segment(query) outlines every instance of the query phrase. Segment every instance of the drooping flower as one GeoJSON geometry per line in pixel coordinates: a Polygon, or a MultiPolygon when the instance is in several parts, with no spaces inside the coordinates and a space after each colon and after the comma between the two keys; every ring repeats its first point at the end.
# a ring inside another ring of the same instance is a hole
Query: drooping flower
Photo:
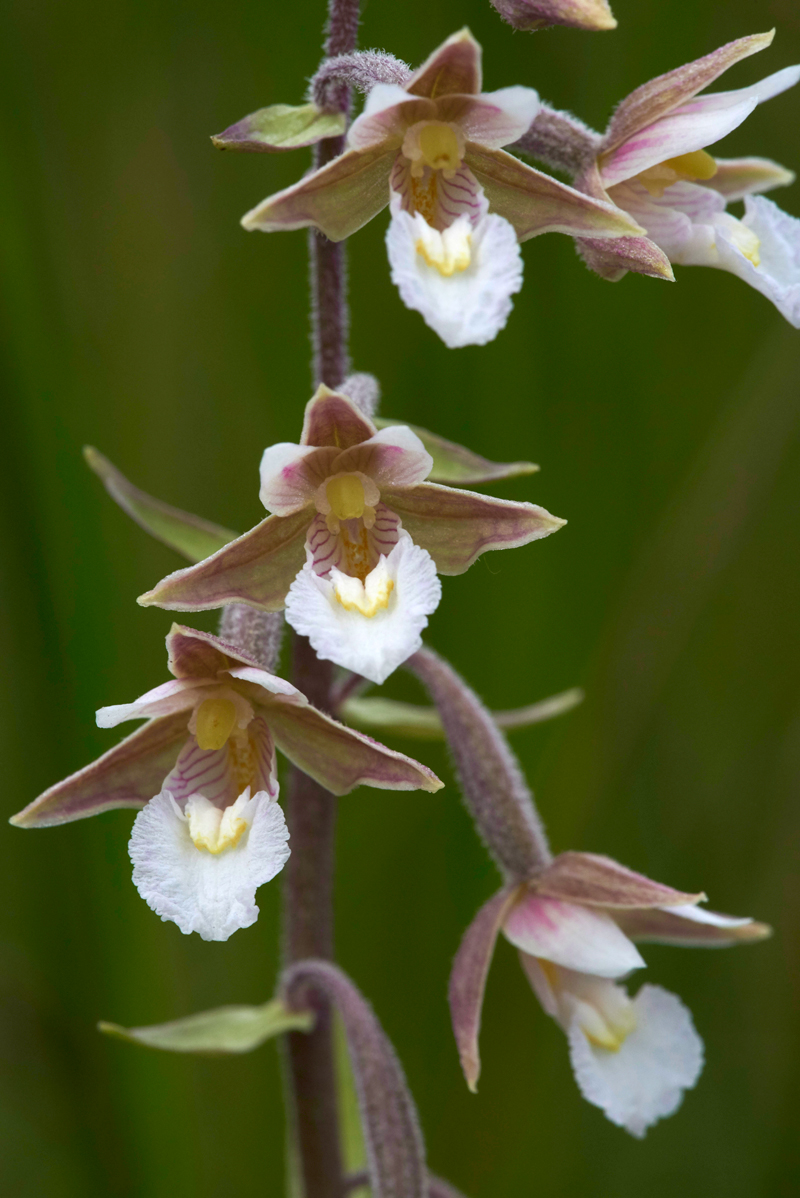
{"type": "Polygon", "coordinates": [[[762,938],[770,933],[764,924],[711,912],[698,905],[706,896],[679,892],[634,872],[606,857],[569,851],[556,857],[537,877],[524,884],[505,887],[482,908],[464,936],[451,974],[450,999],[454,1030],[467,1083],[474,1091],[479,1074],[478,1034],[485,981],[498,931],[520,950],[522,966],[545,1011],[558,1022],[567,1035],[572,1068],[582,1095],[613,1122],[640,1138],[654,1122],[675,1112],[685,1090],[694,1087],[703,1065],[703,1046],[688,1010],[678,997],[659,986],[644,985],[632,998],[620,980],[645,964],[634,942],[647,941],[678,945],[718,947],[762,938]]]}
{"type": "Polygon", "coordinates": [[[95,762],[50,789],[11,820],[19,827],[51,826],[119,807],[139,807],[130,842],[134,882],[149,906],[164,920],[173,920],[185,934],[196,930],[205,940],[225,940],[236,930],[256,921],[255,890],[279,872],[289,855],[287,826],[277,801],[276,746],[298,767],[334,793],[343,795],[361,783],[380,788],[438,790],[442,784],[428,768],[341,724],[313,707],[294,686],[262,668],[255,660],[212,635],[175,625],[166,639],[172,679],[130,703],[99,709],[96,720],[101,727],[112,727],[130,719],[146,719],[145,724],[95,762]]]}
{"type": "Polygon", "coordinates": [[[619,278],[627,269],[652,272],[653,243],[675,264],[712,266],[734,273],[770,299],[789,322],[800,328],[800,221],[782,212],[771,202],[753,194],[791,183],[795,175],[772,161],[759,158],[721,159],[706,151],[744,121],[757,105],[795,85],[800,79],[800,66],[787,67],[751,86],[729,92],[699,94],[734,63],[769,46],[775,32],[742,38],[640,87],[620,103],[599,147],[597,159],[576,185],[623,208],[646,230],[647,238],[623,239],[616,243],[580,242],[587,264],[609,278],[619,278]],[[727,210],[729,204],[745,199],[745,218],[739,219],[727,210]]]}
{"type": "MultiPolygon", "coordinates": [[[[288,189],[269,197],[242,218],[243,227],[268,232],[314,226],[335,242],[344,239],[390,205],[391,220],[387,240],[392,276],[406,305],[417,310],[450,347],[489,342],[507,322],[513,294],[521,287],[522,265],[518,242],[548,231],[603,239],[635,234],[640,228],[626,214],[525,165],[501,149],[523,135],[536,115],[539,100],[533,89],[517,86],[481,94],[481,49],[466,29],[448,39],[404,84],[376,83],[347,135],[345,152],[288,189]]],[[[216,139],[217,144],[251,147],[246,118],[216,139]]]]}
{"type": "Polygon", "coordinates": [[[516,29],[534,31],[556,25],[562,25],[572,28],[595,31],[616,29],[617,23],[606,0],[491,0],[492,5],[506,22],[516,29]]]}
{"type": "Polygon", "coordinates": [[[348,398],[321,387],[307,405],[300,444],[281,443],[266,449],[261,462],[261,499],[271,516],[204,561],[170,575],[139,601],[177,610],[201,610],[238,602],[273,611],[285,606],[288,623],[309,639],[317,654],[379,683],[420,646],[420,634],[441,596],[438,574],[460,574],[486,550],[519,546],[549,534],[565,523],[534,504],[506,501],[425,481],[434,462],[417,435],[404,425],[378,429],[348,398]]]}

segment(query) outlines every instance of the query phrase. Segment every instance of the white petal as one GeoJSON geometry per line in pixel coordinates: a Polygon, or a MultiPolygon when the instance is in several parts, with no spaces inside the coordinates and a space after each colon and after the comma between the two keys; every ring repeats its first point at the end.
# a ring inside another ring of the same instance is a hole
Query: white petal
{"type": "Polygon", "coordinates": [[[391,206],[391,219],[386,238],[392,277],[406,306],[419,312],[425,321],[450,348],[489,343],[505,325],[512,308],[511,297],[522,287],[522,258],[513,225],[495,214],[483,215],[473,227],[468,217],[460,216],[441,234],[431,229],[420,214],[411,215],[402,210],[400,197],[394,195],[391,206]],[[419,252],[418,245],[426,246],[432,235],[444,239],[439,254],[447,270],[447,254],[452,250],[466,254],[469,265],[446,275],[419,252]]]}
{"type": "Polygon", "coordinates": [[[411,94],[397,84],[376,84],[369,92],[362,112],[350,127],[347,137],[348,149],[364,149],[393,139],[401,141],[406,128],[417,120],[434,118],[436,114],[435,106],[430,100],[411,94]]]}
{"type": "Polygon", "coordinates": [[[531,892],[509,911],[503,930],[508,940],[525,953],[583,973],[609,978],[618,977],[645,965],[635,946],[605,912],[576,904],[536,895],[531,892]]]}
{"type": "Polygon", "coordinates": [[[608,1118],[637,1137],[642,1137],[650,1124],[673,1113],[680,1104],[684,1090],[694,1086],[703,1067],[703,1044],[694,1027],[690,1013],[678,997],[657,986],[644,985],[632,1002],[637,1023],[616,1052],[591,1044],[575,1016],[568,1032],[571,1062],[579,1088],[586,1099],[603,1110],[608,1118]]]}
{"type": "MultiPolygon", "coordinates": [[[[387,558],[382,555],[373,573],[381,569],[393,584],[386,605],[368,617],[352,605],[349,611],[337,597],[336,584],[343,584],[346,577],[334,568],[324,577],[315,574],[310,553],[306,564],[290,588],[286,603],[286,620],[297,632],[308,637],[317,654],[380,684],[421,645],[421,632],[441,599],[441,587],[432,558],[426,551],[415,545],[407,534],[403,533],[387,558]]],[[[369,587],[371,575],[365,580],[369,587]]]]}
{"type": "Polygon", "coordinates": [[[716,232],[720,266],[736,275],[768,298],[794,328],[800,328],[800,220],[785,213],[772,202],[761,196],[749,197],[745,198],[745,216],[742,224],[759,238],[760,261],[756,268],[722,227],[716,232]]]}
{"type": "Polygon", "coordinates": [[[717,191],[691,182],[681,181],[665,189],[661,197],[651,196],[640,182],[632,180],[616,186],[610,194],[615,203],[629,212],[646,231],[648,236],[666,253],[671,262],[686,265],[720,265],[716,244],[715,223],[724,212],[726,200],[717,191]]]}
{"type": "Polygon", "coordinates": [[[709,104],[717,102],[721,106],[725,106],[745,100],[754,100],[760,104],[780,94],[800,81],[800,66],[794,65],[782,69],[748,87],[728,92],[704,94],[701,99],[709,104]]]}
{"type": "Polygon", "coordinates": [[[132,703],[106,706],[97,710],[96,715],[97,726],[103,728],[111,728],[126,720],[149,718],[168,715],[184,709],[191,710],[202,696],[204,688],[216,686],[213,679],[206,683],[193,679],[173,679],[147,692],[132,703]]]}
{"type": "Polygon", "coordinates": [[[693,922],[720,927],[739,927],[753,923],[752,917],[734,917],[711,911],[693,904],[688,905],[680,905],[666,906],[659,908],[667,913],[693,922]]]}
{"type": "Polygon", "coordinates": [[[471,98],[464,117],[458,121],[468,140],[493,149],[498,149],[515,141],[528,131],[540,108],[539,96],[533,89],[523,86],[515,85],[471,98]]]}
{"type": "Polygon", "coordinates": [[[408,426],[394,425],[383,429],[367,440],[344,451],[336,459],[332,466],[336,472],[360,472],[368,476],[378,487],[405,487],[414,486],[425,480],[433,467],[433,459],[418,436],[408,426]]]}
{"type": "Polygon", "coordinates": [[[235,814],[249,825],[237,843],[217,854],[196,847],[190,836],[188,822],[170,793],[164,791],[150,801],[136,817],[128,850],[134,866],[133,881],[146,903],[164,920],[174,921],[185,935],[196,930],[204,940],[227,940],[234,931],[254,923],[258,915],[254,891],[278,873],[289,857],[288,832],[280,805],[263,791],[250,798],[249,789],[235,802],[235,814]]]}
{"type": "Polygon", "coordinates": [[[267,448],[263,453],[260,465],[260,499],[265,508],[272,514],[286,516],[301,510],[313,501],[314,493],[324,475],[324,466],[336,454],[325,447],[306,446],[293,443],[277,443],[267,448]]]}

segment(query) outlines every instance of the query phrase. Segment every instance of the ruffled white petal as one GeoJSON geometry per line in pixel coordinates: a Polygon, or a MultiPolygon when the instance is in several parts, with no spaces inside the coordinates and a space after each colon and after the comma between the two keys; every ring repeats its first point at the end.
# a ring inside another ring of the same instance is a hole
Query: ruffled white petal
{"type": "Polygon", "coordinates": [[[494,214],[483,215],[474,226],[467,216],[460,216],[441,233],[431,228],[420,214],[411,215],[402,209],[400,196],[392,196],[391,219],[386,238],[392,277],[406,306],[420,313],[428,326],[433,329],[449,348],[487,344],[505,325],[513,305],[510,297],[522,287],[522,258],[513,225],[494,214]]]}
{"type": "Polygon", "coordinates": [[[784,212],[772,202],[761,196],[749,197],[745,198],[745,215],[741,224],[759,239],[759,266],[755,265],[742,251],[735,238],[724,226],[718,230],[717,245],[719,256],[718,265],[733,273],[760,292],[775,305],[787,321],[796,328],[800,328],[800,220],[784,212]]]}
{"type": "Polygon", "coordinates": [[[579,1088],[586,1099],[603,1110],[608,1119],[640,1139],[654,1122],[673,1113],[681,1103],[684,1091],[695,1085],[703,1065],[703,1044],[694,1027],[690,1013],[678,997],[657,986],[644,985],[631,1003],[636,1024],[616,1051],[600,1047],[590,1042],[576,1012],[568,1031],[571,1063],[579,1088]]]}
{"type": "Polygon", "coordinates": [[[548,898],[530,893],[513,907],[506,918],[503,929],[506,938],[525,953],[583,973],[609,978],[619,977],[636,968],[643,967],[644,962],[636,947],[605,912],[576,904],[548,898]]]}
{"type": "Polygon", "coordinates": [[[414,544],[408,534],[400,533],[399,540],[386,558],[382,554],[377,566],[365,580],[365,586],[333,567],[325,577],[315,573],[311,554],[289,590],[286,603],[286,620],[297,632],[308,637],[317,654],[380,684],[421,645],[421,633],[441,599],[441,587],[433,561],[429,554],[414,544]],[[366,616],[359,607],[369,610],[371,602],[375,605],[374,613],[366,616]]]}
{"type": "Polygon", "coordinates": [[[236,843],[216,854],[196,847],[189,833],[189,822],[171,794],[165,790],[146,805],[135,820],[128,851],[134,866],[133,881],[142,897],[161,919],[175,922],[183,933],[198,932],[204,940],[225,941],[235,930],[249,926],[258,918],[254,891],[277,874],[289,858],[288,833],[281,808],[265,791],[250,798],[249,788],[233,804],[232,819],[243,821],[247,826],[236,843]]]}

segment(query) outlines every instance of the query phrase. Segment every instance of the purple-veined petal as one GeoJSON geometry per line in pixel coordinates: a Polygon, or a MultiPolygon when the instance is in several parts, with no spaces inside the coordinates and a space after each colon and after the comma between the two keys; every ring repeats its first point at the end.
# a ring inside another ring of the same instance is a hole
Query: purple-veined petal
{"type": "Polygon", "coordinates": [[[526,133],[536,116],[540,106],[538,94],[532,89],[522,86],[512,86],[490,93],[485,93],[476,96],[456,95],[443,96],[437,103],[437,115],[439,120],[458,124],[467,139],[489,148],[498,149],[515,141],[526,133]]]}
{"type": "Polygon", "coordinates": [[[620,977],[633,969],[644,966],[644,962],[634,945],[607,914],[581,905],[538,896],[531,890],[506,916],[503,931],[509,941],[528,954],[580,972],[608,978],[620,977]]]}
{"type": "Polygon", "coordinates": [[[392,216],[386,239],[393,280],[406,306],[420,313],[428,326],[435,331],[449,348],[486,344],[494,339],[505,325],[512,308],[511,296],[522,287],[522,260],[514,228],[509,222],[494,214],[485,215],[473,226],[466,215],[459,217],[441,232],[430,227],[420,214],[412,216],[402,209],[399,195],[392,200],[392,216]]]}
{"type": "Polygon", "coordinates": [[[229,127],[222,133],[211,138],[212,144],[218,149],[258,152],[280,152],[310,146],[325,138],[343,136],[346,128],[346,115],[340,112],[323,112],[313,102],[300,106],[278,104],[257,110],[229,127]]]}
{"type": "Polygon", "coordinates": [[[288,188],[267,198],[245,215],[241,223],[245,229],[268,232],[298,229],[314,225],[333,241],[340,241],[354,233],[380,212],[389,202],[388,179],[397,148],[380,145],[366,150],[350,150],[288,188]]]}
{"type": "Polygon", "coordinates": [[[439,97],[450,94],[478,94],[481,90],[482,81],[481,68],[481,48],[468,29],[465,28],[450,37],[420,66],[406,85],[407,91],[419,96],[439,97]]]}
{"type": "Polygon", "coordinates": [[[751,35],[731,42],[701,58],[649,81],[628,95],[619,105],[610,123],[603,142],[603,151],[611,150],[639,131],[691,99],[737,62],[769,46],[775,36],[773,30],[767,33],[751,35]]]}
{"type": "Polygon", "coordinates": [[[336,455],[336,450],[329,447],[316,447],[291,443],[277,443],[264,450],[260,465],[261,483],[259,497],[265,508],[273,515],[288,516],[302,510],[313,502],[315,491],[331,472],[331,464],[336,455]]]}
{"type": "Polygon", "coordinates": [[[737,100],[738,92],[729,93],[728,103],[717,102],[717,97],[709,96],[696,98],[636,133],[612,151],[602,156],[599,163],[603,186],[608,189],[668,159],[672,159],[714,144],[740,125],[755,108],[758,101],[752,96],[737,100]]]}
{"type": "Polygon", "coordinates": [[[795,181],[795,173],[770,160],[756,157],[735,159],[724,159],[716,158],[717,172],[711,179],[705,181],[705,186],[713,189],[725,197],[727,204],[742,199],[749,194],[765,192],[779,186],[787,186],[795,181]]]}
{"type": "Polygon", "coordinates": [[[398,425],[382,429],[367,441],[346,450],[337,456],[331,469],[337,473],[356,471],[366,474],[381,488],[389,486],[411,487],[428,477],[434,461],[418,437],[408,426],[398,425]]]}
{"type": "Polygon", "coordinates": [[[352,124],[347,136],[348,148],[363,150],[383,144],[398,149],[408,127],[420,121],[437,119],[436,105],[431,101],[409,93],[400,85],[377,83],[367,97],[362,113],[352,124]]]}
{"type": "Polygon", "coordinates": [[[265,713],[276,744],[282,753],[300,769],[333,793],[342,796],[361,784],[381,789],[438,791],[444,785],[431,770],[406,755],[389,749],[375,740],[344,725],[309,705],[293,706],[276,701],[265,706],[265,713]]]}
{"type": "Polygon", "coordinates": [[[146,719],[163,716],[167,716],[176,712],[185,712],[194,706],[198,697],[198,682],[194,679],[172,679],[147,692],[132,703],[104,706],[96,712],[97,727],[110,728],[130,719],[146,719]]]}
{"type": "Polygon", "coordinates": [[[266,610],[279,610],[285,606],[285,597],[293,579],[302,567],[305,556],[305,536],[312,514],[304,510],[289,517],[271,516],[216,554],[202,562],[169,575],[152,590],[139,598],[138,603],[185,611],[212,609],[231,602],[242,602],[266,610]]]}
{"type": "Polygon", "coordinates": [[[757,266],[742,252],[735,239],[723,226],[717,228],[716,246],[719,266],[735,274],[770,300],[793,327],[800,328],[800,220],[782,211],[777,205],[761,196],[746,196],[745,201],[745,217],[741,225],[757,237],[759,245],[759,265],[757,266]]]}
{"type": "Polygon", "coordinates": [[[505,21],[518,30],[533,31],[555,25],[561,25],[573,28],[596,31],[616,29],[617,23],[606,0],[490,0],[493,6],[505,21]]]}
{"type": "Polygon", "coordinates": [[[172,769],[162,781],[162,789],[169,792],[181,810],[192,794],[199,794],[217,806],[222,807],[232,804],[240,792],[229,744],[217,750],[202,750],[193,736],[188,736],[172,769]]]}
{"type": "MultiPolygon", "coordinates": [[[[307,539],[307,559],[311,564],[316,575],[325,576],[334,568],[348,573],[348,555],[343,532],[335,533],[331,532],[323,515],[317,515],[310,526],[307,539]]],[[[388,556],[398,541],[401,529],[400,518],[382,503],[377,503],[375,510],[375,521],[371,529],[364,529],[362,521],[344,522],[358,526],[354,539],[358,543],[363,535],[366,541],[366,559],[364,564],[369,571],[375,568],[381,555],[388,556]]]]}
{"type": "Polygon", "coordinates": [[[383,497],[386,503],[402,520],[403,527],[415,542],[432,555],[439,573],[450,575],[463,573],[481,553],[494,549],[517,547],[547,536],[567,523],[534,504],[497,499],[466,490],[460,490],[431,483],[422,483],[413,488],[385,490],[383,497]]]}
{"type": "Polygon", "coordinates": [[[532,884],[537,894],[565,901],[610,908],[645,908],[667,906],[683,906],[699,902],[705,897],[702,893],[692,894],[678,891],[631,870],[608,857],[589,853],[569,851],[558,855],[532,884]]]}
{"type": "Polygon", "coordinates": [[[520,242],[545,232],[559,232],[574,236],[601,238],[639,234],[643,232],[627,213],[572,188],[529,166],[502,150],[487,150],[470,142],[465,161],[485,191],[492,211],[512,223],[520,242]]]}
{"type": "Polygon", "coordinates": [[[631,1002],[636,1024],[616,1052],[592,1044],[576,1018],[568,1032],[571,1064],[581,1093],[589,1102],[603,1110],[609,1120],[640,1139],[652,1123],[672,1114],[681,1103],[684,1091],[695,1085],[703,1066],[703,1044],[694,1027],[690,1013],[678,997],[657,986],[644,985],[631,1002]]]}
{"type": "Polygon", "coordinates": [[[510,886],[500,891],[483,905],[464,934],[454,960],[448,987],[448,994],[453,1030],[460,1061],[469,1089],[475,1093],[481,1068],[478,1042],[485,986],[498,935],[508,911],[518,896],[519,886],[510,886]]]}
{"type": "Polygon", "coordinates": [[[632,214],[644,227],[650,239],[666,253],[672,263],[717,265],[714,225],[719,214],[724,212],[725,201],[718,193],[706,187],[691,182],[681,181],[668,187],[661,197],[651,196],[638,180],[630,180],[615,187],[611,193],[614,201],[632,214]]]}
{"type": "Polygon", "coordinates": [[[441,587],[432,558],[403,532],[388,557],[382,557],[362,583],[333,568],[324,576],[316,573],[310,559],[291,586],[286,602],[286,620],[297,632],[308,637],[317,655],[380,684],[421,645],[421,633],[441,599],[441,587]]]}
{"type": "Polygon", "coordinates": [[[300,444],[319,447],[333,447],[344,450],[376,435],[376,427],[358,408],[349,397],[332,391],[322,384],[306,406],[300,444]]]}
{"type": "Polygon", "coordinates": [[[411,161],[402,155],[398,155],[393,166],[390,181],[392,218],[399,209],[413,217],[417,212],[432,228],[441,232],[451,226],[460,217],[468,217],[472,226],[476,226],[488,211],[488,203],[476,178],[469,168],[463,165],[447,177],[440,171],[432,171],[426,166],[422,178],[417,180],[411,173],[411,161]]]}
{"type": "Polygon", "coordinates": [[[206,941],[225,941],[237,930],[252,925],[258,917],[254,891],[281,871],[289,856],[288,833],[281,808],[265,791],[250,797],[249,787],[235,802],[235,813],[248,827],[237,843],[216,854],[196,847],[190,836],[188,820],[170,793],[166,790],[151,800],[136,818],[128,850],[134,866],[133,881],[142,897],[162,920],[175,922],[185,935],[195,931],[206,941]]]}
{"type": "MultiPolygon", "coordinates": [[[[416,425],[407,425],[418,437],[434,462],[428,477],[429,481],[454,485],[478,484],[535,473],[539,470],[539,465],[524,461],[505,463],[492,462],[467,448],[416,425]]],[[[380,428],[392,427],[405,423],[387,418],[378,418],[376,422],[380,428]]]]}
{"type": "Polygon", "coordinates": [[[22,827],[48,827],[98,814],[108,810],[142,806],[160,791],[164,778],[175,763],[180,747],[187,739],[187,719],[184,711],[151,720],[92,763],[47,790],[20,812],[11,817],[11,824],[22,827]]]}
{"type": "Polygon", "coordinates": [[[692,905],[685,907],[615,912],[614,917],[625,933],[634,941],[676,945],[686,947],[723,947],[739,943],[764,939],[772,933],[769,926],[747,918],[739,918],[723,915],[692,905]]]}

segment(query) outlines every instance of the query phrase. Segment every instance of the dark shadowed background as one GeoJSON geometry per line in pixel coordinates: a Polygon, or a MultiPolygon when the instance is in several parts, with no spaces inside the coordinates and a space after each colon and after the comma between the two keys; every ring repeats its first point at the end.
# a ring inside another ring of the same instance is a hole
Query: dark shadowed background
{"type": "MultiPolygon", "coordinates": [[[[481,559],[465,577],[448,579],[428,636],[495,708],[522,704],[576,684],[587,688],[585,706],[556,722],[514,735],[556,848],[601,851],[683,890],[705,889],[716,907],[773,922],[771,942],[718,953],[648,947],[648,976],[683,995],[708,1046],[705,1073],[678,1113],[637,1143],[578,1097],[561,1032],[539,1009],[508,945],[500,945],[490,979],[482,1040],[484,1070],[478,1097],[468,1094],[458,1068],[444,997],[449,966],[463,928],[497,880],[460,804],[443,747],[400,741],[451,783],[437,796],[360,791],[341,802],[337,896],[339,958],[375,1005],[402,1058],[423,1119],[431,1164],[474,1198],[637,1198],[786,1196],[797,1193],[800,779],[797,523],[800,512],[800,338],[762,297],[722,271],[677,268],[677,285],[631,276],[612,286],[587,273],[566,236],[546,235],[524,246],[526,283],[507,328],[490,347],[450,351],[401,303],[388,278],[382,216],[352,239],[353,362],[382,380],[384,414],[420,423],[498,459],[532,457],[542,474],[497,486],[497,494],[539,501],[570,524],[547,542],[481,559]]],[[[1,611],[3,808],[9,814],[115,742],[93,725],[97,706],[129,700],[164,679],[168,613],[136,607],[135,597],[181,563],[116,510],[81,460],[81,445],[92,442],[146,490],[235,529],[259,520],[257,465],[266,443],[297,439],[309,381],[304,234],[244,234],[240,214],[306,170],[307,152],[281,156],[218,154],[207,139],[249,111],[272,102],[298,103],[319,58],[323,0],[296,3],[7,0],[2,41],[3,171],[1,222],[4,418],[1,611]]],[[[94,1022],[152,1023],[223,1003],[265,1001],[276,978],[279,884],[261,890],[259,923],[223,944],[207,944],[154,917],[132,887],[126,847],[132,814],[120,811],[59,829],[23,832],[1,824],[0,1190],[15,1198],[152,1198],[281,1195],[283,1126],[275,1046],[241,1059],[195,1062],[101,1039],[94,1022]]],[[[800,58],[800,19],[794,0],[615,0],[618,32],[513,34],[484,0],[368,0],[361,45],[384,47],[413,64],[466,22],[483,45],[487,88],[523,83],[600,127],[616,101],[641,82],[736,37],[778,25],[774,48],[736,67],[717,88],[741,87],[800,58]]],[[[800,164],[800,92],[767,103],[722,144],[725,155],[752,153],[800,164]]],[[[410,680],[397,677],[385,693],[420,698],[410,680]]],[[[773,198],[800,216],[797,186],[773,198]]]]}

